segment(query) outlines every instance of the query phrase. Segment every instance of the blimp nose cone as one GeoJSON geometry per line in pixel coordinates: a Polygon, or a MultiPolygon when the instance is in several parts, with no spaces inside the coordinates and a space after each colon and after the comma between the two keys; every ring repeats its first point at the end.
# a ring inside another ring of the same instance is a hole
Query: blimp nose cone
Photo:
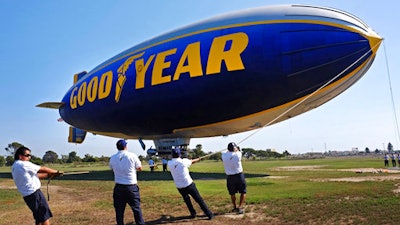
{"type": "Polygon", "coordinates": [[[375,55],[383,39],[382,37],[378,35],[375,31],[371,30],[367,33],[367,38],[370,44],[370,47],[373,52],[374,56],[375,55]]]}

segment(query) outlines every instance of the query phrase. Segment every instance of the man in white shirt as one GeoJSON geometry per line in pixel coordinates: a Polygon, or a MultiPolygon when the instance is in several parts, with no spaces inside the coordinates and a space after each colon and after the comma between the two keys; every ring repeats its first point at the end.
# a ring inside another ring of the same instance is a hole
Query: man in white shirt
{"type": "Polygon", "coordinates": [[[15,161],[12,166],[12,176],[18,190],[21,194],[23,196],[24,200],[32,212],[35,220],[35,224],[40,225],[51,225],[49,220],[52,216],[52,213],[46,200],[46,199],[40,189],[41,185],[40,179],[48,178],[52,178],[56,176],[62,176],[63,172],[42,166],[36,165],[29,161],[31,158],[31,150],[26,147],[22,146],[17,149],[14,155],[14,159],[15,161]]]}
{"type": "Polygon", "coordinates": [[[246,192],[246,183],[244,175],[241,161],[242,157],[242,152],[241,154],[239,147],[234,143],[232,142],[228,144],[228,151],[222,153],[222,160],[224,165],[225,173],[228,175],[227,180],[227,188],[230,195],[233,206],[232,212],[236,212],[240,214],[244,213],[243,209],[243,205],[245,201],[246,192]],[[240,198],[239,205],[237,208],[236,199],[236,193],[240,193],[240,198]]]}
{"type": "Polygon", "coordinates": [[[114,174],[115,186],[113,192],[114,207],[116,214],[117,225],[124,225],[124,213],[127,202],[131,208],[133,212],[134,217],[136,225],[141,225],[145,224],[142,214],[140,203],[140,197],[139,188],[137,184],[137,176],[136,171],[141,171],[141,163],[139,159],[136,154],[127,151],[127,142],[121,139],[116,144],[118,152],[110,157],[109,167],[113,170],[114,174]]]}
{"type": "Polygon", "coordinates": [[[180,158],[181,155],[179,147],[172,150],[172,159],[168,161],[168,167],[170,171],[176,186],[179,192],[183,198],[191,214],[191,217],[194,218],[196,217],[196,212],[193,206],[191,201],[190,196],[198,203],[200,207],[208,218],[210,220],[214,218],[213,214],[208,208],[197,189],[195,184],[192,179],[189,173],[189,168],[192,164],[200,161],[200,158],[190,160],[186,158],[180,158]]]}

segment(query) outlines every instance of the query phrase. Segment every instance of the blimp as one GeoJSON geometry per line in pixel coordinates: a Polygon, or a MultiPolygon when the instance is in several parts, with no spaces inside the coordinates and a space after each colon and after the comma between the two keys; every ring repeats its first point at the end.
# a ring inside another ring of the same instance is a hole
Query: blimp
{"type": "Polygon", "coordinates": [[[306,5],[276,5],[242,10],[217,16],[153,37],[122,52],[95,67],[89,72],[84,71],[74,75],[72,85],[60,102],[46,102],[36,106],[41,107],[58,109],[61,119],[70,125],[69,142],[82,143],[87,132],[95,134],[127,139],[154,140],[155,150],[151,153],[167,154],[175,146],[188,147],[191,138],[223,136],[261,128],[283,121],[313,109],[327,102],[346,90],[362,77],[372,65],[382,39],[374,30],[356,16],[338,9],[306,5]]]}

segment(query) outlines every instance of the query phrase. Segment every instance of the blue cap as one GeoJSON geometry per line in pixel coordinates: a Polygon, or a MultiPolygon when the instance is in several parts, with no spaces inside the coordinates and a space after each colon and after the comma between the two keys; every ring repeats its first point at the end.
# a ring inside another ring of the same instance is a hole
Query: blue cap
{"type": "Polygon", "coordinates": [[[127,142],[125,140],[121,139],[116,143],[116,145],[118,150],[124,150],[127,144],[127,142]]]}
{"type": "Polygon", "coordinates": [[[181,152],[181,149],[179,147],[175,147],[177,148],[172,149],[172,153],[171,151],[172,155],[176,155],[180,156],[181,152]]]}

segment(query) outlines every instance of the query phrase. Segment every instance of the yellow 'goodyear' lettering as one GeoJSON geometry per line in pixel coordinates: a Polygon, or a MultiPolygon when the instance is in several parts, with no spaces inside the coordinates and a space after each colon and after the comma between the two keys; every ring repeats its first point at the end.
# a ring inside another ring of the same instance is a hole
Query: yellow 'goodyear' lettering
{"type": "MultiPolygon", "coordinates": [[[[203,72],[201,58],[201,42],[196,42],[188,44],[182,54],[178,63],[174,65],[167,58],[176,54],[178,48],[174,48],[151,55],[146,59],[143,58],[144,52],[130,57],[117,69],[118,75],[115,87],[115,101],[118,102],[124,85],[127,78],[126,73],[133,63],[134,64],[136,74],[135,89],[140,89],[145,88],[145,79],[151,79],[151,86],[163,84],[179,80],[181,75],[185,73],[189,74],[190,78],[221,73],[222,64],[224,63],[228,71],[245,70],[241,55],[248,46],[249,40],[247,33],[239,32],[231,34],[215,37],[212,42],[209,50],[206,68],[203,72]],[[164,74],[164,70],[172,67],[176,66],[174,74],[164,74]],[[146,77],[147,72],[151,65],[154,65],[149,77],[146,77]]],[[[93,103],[96,99],[103,99],[109,96],[112,87],[113,73],[111,70],[101,75],[100,78],[96,76],[92,77],[88,83],[84,82],[77,86],[71,91],[70,100],[70,107],[74,109],[85,104],[86,100],[93,103]]]]}
{"type": "Polygon", "coordinates": [[[70,105],[71,109],[75,109],[79,106],[83,106],[85,104],[86,98],[89,102],[93,102],[97,99],[103,99],[109,96],[111,91],[112,79],[112,75],[113,77],[112,71],[108,71],[101,75],[100,79],[96,76],[92,77],[88,84],[84,82],[78,86],[77,86],[71,91],[70,100],[70,105]]]}
{"type": "Polygon", "coordinates": [[[186,48],[182,55],[175,71],[173,79],[174,81],[179,80],[181,74],[187,72],[189,73],[190,77],[195,77],[204,75],[203,74],[201,61],[200,50],[200,42],[194,42],[196,43],[189,44],[186,48]],[[185,66],[184,64],[187,59],[187,65],[185,66]]]}
{"type": "Polygon", "coordinates": [[[248,44],[248,36],[244,33],[234,33],[236,34],[227,35],[219,37],[214,38],[209,54],[207,65],[206,74],[211,74],[220,73],[221,69],[221,64],[223,60],[227,66],[227,70],[230,71],[243,70],[244,66],[240,55],[246,48],[248,44]],[[231,41],[231,48],[227,51],[223,51],[228,41],[231,41]]]}
{"type": "Polygon", "coordinates": [[[135,88],[138,89],[144,88],[145,78],[145,73],[147,70],[154,57],[154,55],[151,55],[147,61],[148,62],[144,63],[144,59],[140,59],[135,62],[136,74],[136,83],[135,88]]]}

